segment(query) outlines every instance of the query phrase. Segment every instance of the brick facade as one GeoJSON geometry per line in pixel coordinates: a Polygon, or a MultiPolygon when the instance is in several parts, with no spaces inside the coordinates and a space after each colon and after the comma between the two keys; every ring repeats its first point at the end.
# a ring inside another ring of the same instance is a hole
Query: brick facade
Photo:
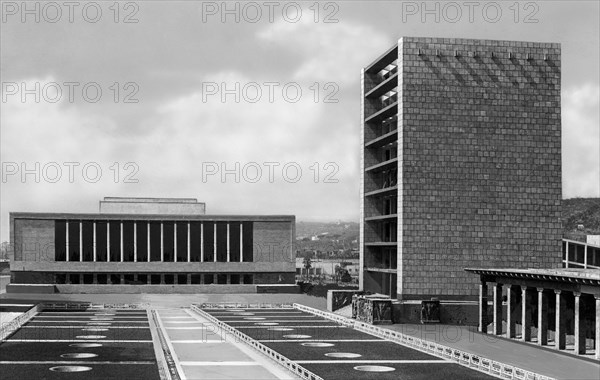
{"type": "MultiPolygon", "coordinates": [[[[415,299],[436,296],[442,298],[474,298],[477,294],[477,279],[462,270],[467,267],[553,268],[561,266],[561,225],[560,221],[561,177],[560,44],[504,41],[430,38],[401,38],[397,48],[397,169],[397,276],[396,289],[398,298],[415,299]]],[[[365,197],[362,220],[366,242],[376,242],[379,236],[368,231],[379,228],[377,222],[365,222],[364,218],[374,215],[368,204],[377,200],[376,196],[365,197]]],[[[363,125],[365,143],[371,138],[368,131],[377,127],[373,122],[363,125]]],[[[375,190],[368,178],[363,183],[363,192],[375,190]]],[[[378,151],[365,148],[365,160],[378,151]]],[[[368,256],[372,248],[363,248],[363,254],[368,256]]]]}

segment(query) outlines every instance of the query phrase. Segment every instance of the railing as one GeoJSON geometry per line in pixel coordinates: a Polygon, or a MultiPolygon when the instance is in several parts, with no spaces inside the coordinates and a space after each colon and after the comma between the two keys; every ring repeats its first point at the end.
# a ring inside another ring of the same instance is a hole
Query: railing
{"type": "Polygon", "coordinates": [[[354,327],[355,321],[342,316],[336,314],[323,311],[316,309],[303,305],[294,303],[293,305],[296,309],[326,318],[348,327],[354,327]]]}
{"type": "Polygon", "coordinates": [[[8,337],[14,333],[22,326],[26,323],[36,314],[43,308],[38,304],[30,309],[26,312],[18,316],[9,322],[5,323],[0,326],[0,341],[4,341],[8,337]]]}
{"type": "Polygon", "coordinates": [[[40,306],[42,310],[48,309],[55,310],[63,310],[61,309],[70,310],[76,310],[85,309],[89,308],[91,304],[89,303],[79,303],[63,302],[57,303],[59,302],[55,303],[41,303],[40,306]]]}
{"type": "Polygon", "coordinates": [[[270,309],[277,308],[294,308],[292,303],[237,303],[229,302],[231,303],[224,302],[226,303],[204,303],[200,304],[200,308],[223,309],[231,308],[250,309],[261,309],[266,308],[270,309]]]}
{"type": "MultiPolygon", "coordinates": [[[[191,305],[191,308],[203,317],[209,320],[220,328],[233,335],[236,339],[236,341],[240,341],[248,345],[269,358],[289,371],[303,379],[308,380],[323,380],[321,377],[315,374],[268,347],[264,345],[236,329],[205,312],[195,305],[191,305]]],[[[239,307],[246,304],[226,304],[229,305],[239,305],[239,307]]],[[[215,306],[219,304],[205,304],[215,306]]],[[[259,304],[262,305],[270,305],[268,304],[259,304]]],[[[227,308],[225,305],[223,308],[227,308]]]]}
{"type": "Polygon", "coordinates": [[[432,342],[407,335],[394,331],[351,319],[335,314],[308,307],[303,305],[294,304],[294,307],[300,310],[317,315],[363,332],[442,358],[490,375],[505,379],[530,380],[556,380],[553,378],[532,372],[510,365],[505,364],[473,354],[432,342]]]}

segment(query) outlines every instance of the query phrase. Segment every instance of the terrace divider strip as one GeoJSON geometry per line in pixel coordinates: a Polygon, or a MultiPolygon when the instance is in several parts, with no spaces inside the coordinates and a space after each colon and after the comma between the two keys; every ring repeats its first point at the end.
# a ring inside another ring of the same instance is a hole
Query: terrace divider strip
{"type": "MultiPolygon", "coordinates": [[[[191,305],[191,309],[203,317],[214,323],[220,328],[231,334],[238,340],[246,344],[275,362],[302,379],[309,380],[323,380],[322,378],[293,361],[257,341],[233,327],[205,312],[195,305],[191,305]]],[[[244,308],[239,304],[231,304],[237,306],[230,306],[228,307],[244,308]]],[[[256,308],[267,308],[266,306],[258,306],[255,304],[251,304],[256,308]]],[[[281,304],[275,307],[282,308],[281,304]]],[[[215,304],[211,304],[213,307],[215,304]]],[[[268,304],[260,304],[264,305],[268,304]]]]}
{"type": "Polygon", "coordinates": [[[172,373],[172,367],[169,363],[169,348],[166,343],[165,337],[163,335],[157,320],[157,315],[155,310],[147,310],[154,350],[158,369],[161,380],[180,380],[175,367],[175,374],[172,373]]]}
{"type": "Polygon", "coordinates": [[[41,304],[37,304],[26,312],[18,316],[9,322],[5,323],[0,326],[0,342],[2,342],[12,335],[17,331],[25,324],[30,320],[39,312],[44,308],[41,304]]]}

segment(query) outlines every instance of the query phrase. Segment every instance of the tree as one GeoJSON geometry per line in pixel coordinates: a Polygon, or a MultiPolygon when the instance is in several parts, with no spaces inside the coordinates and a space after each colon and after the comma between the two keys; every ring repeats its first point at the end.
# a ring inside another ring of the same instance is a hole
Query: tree
{"type": "Polygon", "coordinates": [[[352,281],[352,277],[348,271],[344,269],[344,272],[341,278],[341,281],[345,283],[348,283],[352,281]]]}
{"type": "Polygon", "coordinates": [[[310,257],[306,256],[305,256],[303,261],[303,265],[305,269],[306,275],[306,280],[308,281],[309,270],[312,266],[312,263],[310,257]]]}

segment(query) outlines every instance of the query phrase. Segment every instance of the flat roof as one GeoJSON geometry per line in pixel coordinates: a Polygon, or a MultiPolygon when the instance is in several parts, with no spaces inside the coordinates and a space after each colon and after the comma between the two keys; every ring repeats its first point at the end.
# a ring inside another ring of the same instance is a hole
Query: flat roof
{"type": "Polygon", "coordinates": [[[576,282],[590,282],[600,286],[600,271],[593,269],[571,268],[539,269],[530,268],[526,269],[500,268],[465,268],[465,271],[482,275],[488,275],[502,277],[508,277],[526,279],[549,280],[553,281],[576,282]]]}
{"type": "Polygon", "coordinates": [[[115,214],[93,213],[46,213],[24,212],[12,212],[8,214],[11,220],[16,219],[36,219],[45,220],[49,219],[80,220],[163,220],[182,221],[187,220],[226,221],[230,220],[249,221],[295,221],[295,215],[201,215],[193,214],[189,215],[183,214],[115,214]]]}
{"type": "Polygon", "coordinates": [[[141,197],[103,197],[105,198],[99,202],[122,203],[173,203],[192,204],[199,203],[196,198],[163,198],[141,197]]]}

